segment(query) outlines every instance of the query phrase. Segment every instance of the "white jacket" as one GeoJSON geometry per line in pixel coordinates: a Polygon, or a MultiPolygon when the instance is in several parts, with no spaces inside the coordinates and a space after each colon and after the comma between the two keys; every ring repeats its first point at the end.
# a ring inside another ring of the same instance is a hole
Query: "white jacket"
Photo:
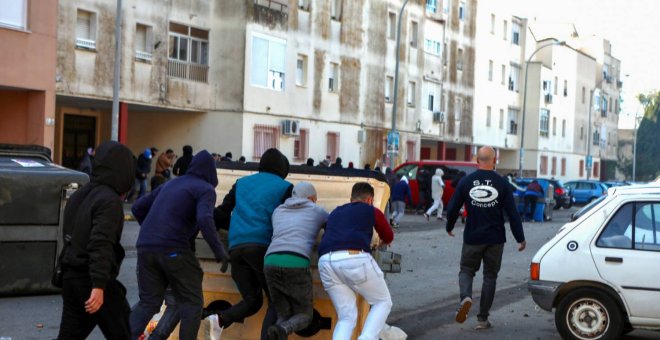
{"type": "Polygon", "coordinates": [[[443,180],[442,177],[444,174],[443,170],[437,167],[435,175],[432,178],[431,184],[432,194],[432,198],[435,199],[441,199],[445,185],[443,180]]]}

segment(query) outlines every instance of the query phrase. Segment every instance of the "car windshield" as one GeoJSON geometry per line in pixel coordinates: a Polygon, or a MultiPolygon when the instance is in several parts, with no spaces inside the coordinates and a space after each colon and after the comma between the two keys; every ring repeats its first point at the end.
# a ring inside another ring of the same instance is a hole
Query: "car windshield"
{"type": "Polygon", "coordinates": [[[597,205],[605,199],[608,196],[604,195],[598,198],[592,202],[586,205],[585,206],[574,213],[573,213],[571,217],[571,221],[575,221],[576,220],[585,214],[589,211],[595,206],[597,205]]]}

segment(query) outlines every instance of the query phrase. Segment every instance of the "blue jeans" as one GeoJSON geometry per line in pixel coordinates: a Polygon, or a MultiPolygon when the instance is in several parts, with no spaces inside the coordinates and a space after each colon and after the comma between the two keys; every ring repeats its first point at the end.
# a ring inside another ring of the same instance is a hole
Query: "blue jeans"
{"type": "Polygon", "coordinates": [[[189,250],[173,253],[145,252],[138,252],[137,271],[139,295],[139,301],[134,307],[130,317],[131,333],[132,339],[137,339],[143,332],[150,319],[160,310],[165,295],[165,291],[168,286],[172,289],[181,322],[179,332],[179,338],[183,340],[196,340],[201,318],[203,303],[202,283],[203,273],[194,254],[189,250]]]}

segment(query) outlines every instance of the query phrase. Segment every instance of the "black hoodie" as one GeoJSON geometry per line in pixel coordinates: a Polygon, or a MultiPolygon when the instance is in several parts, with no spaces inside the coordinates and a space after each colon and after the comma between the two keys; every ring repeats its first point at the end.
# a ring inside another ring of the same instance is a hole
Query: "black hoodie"
{"type": "Polygon", "coordinates": [[[132,188],[135,180],[136,164],[133,155],[126,146],[112,141],[108,141],[101,144],[96,151],[90,182],[77,191],[70,197],[64,212],[64,240],[70,238],[70,243],[66,248],[63,259],[64,278],[83,277],[90,277],[94,288],[104,288],[107,281],[117,277],[125,253],[120,243],[124,220],[124,216],[121,196],[132,188]]]}
{"type": "Polygon", "coordinates": [[[191,146],[187,145],[183,147],[183,156],[178,159],[175,163],[173,169],[173,173],[177,176],[181,176],[185,175],[190,164],[193,158],[193,150],[191,146]]]}

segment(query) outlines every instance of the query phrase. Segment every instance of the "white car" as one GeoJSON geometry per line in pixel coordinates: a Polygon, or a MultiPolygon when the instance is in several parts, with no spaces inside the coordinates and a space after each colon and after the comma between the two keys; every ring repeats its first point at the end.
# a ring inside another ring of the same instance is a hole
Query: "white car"
{"type": "Polygon", "coordinates": [[[618,339],[625,333],[637,328],[660,329],[660,182],[646,185],[617,187],[610,188],[607,194],[574,214],[573,221],[563,226],[555,237],[545,244],[533,257],[530,272],[529,290],[536,304],[548,311],[555,310],[555,322],[557,330],[564,339],[618,339]]]}

